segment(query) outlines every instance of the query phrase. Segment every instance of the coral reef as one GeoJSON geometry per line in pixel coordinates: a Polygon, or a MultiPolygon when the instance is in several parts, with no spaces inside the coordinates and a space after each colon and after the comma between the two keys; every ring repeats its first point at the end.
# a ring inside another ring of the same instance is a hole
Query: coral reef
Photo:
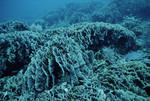
{"type": "MultiPolygon", "coordinates": [[[[123,100],[128,98],[124,97],[129,94],[134,95],[127,99],[129,100],[137,98],[140,99],[145,100],[149,99],[149,76],[150,69],[146,61],[142,62],[136,60],[134,61],[126,60],[122,55],[126,54],[130,51],[140,49],[136,35],[131,31],[119,25],[115,24],[111,24],[99,22],[93,23],[82,23],[73,25],[67,28],[58,28],[54,29],[38,30],[38,28],[28,28],[31,30],[25,31],[14,31],[0,34],[1,40],[0,39],[1,55],[1,75],[0,84],[2,85],[0,94],[0,98],[4,100],[10,100],[14,99],[19,100],[60,100],[62,99],[66,101],[69,100],[91,100],[100,101],[112,99],[118,99],[123,100]],[[12,75],[12,77],[8,77],[12,75]]],[[[149,59],[146,56],[142,58],[149,59]]]]}
{"type": "Polygon", "coordinates": [[[49,12],[46,14],[40,19],[35,22],[45,27],[50,26],[53,28],[56,27],[65,27],[70,25],[73,24],[81,22],[101,22],[114,23],[118,23],[122,22],[123,18],[126,16],[135,16],[139,18],[147,20],[150,16],[149,17],[150,9],[150,5],[148,0],[135,0],[137,1],[131,0],[123,0],[119,1],[115,0],[110,0],[110,2],[106,3],[105,3],[98,1],[94,1],[83,3],[71,3],[62,8],[58,9],[59,10],[49,12]]]}
{"type": "Polygon", "coordinates": [[[0,26],[0,33],[6,33],[16,31],[21,31],[30,30],[29,26],[26,25],[21,22],[14,21],[16,22],[12,21],[8,21],[10,22],[1,23],[0,26]]]}
{"type": "Polygon", "coordinates": [[[20,22],[13,21],[2,23],[0,25],[0,97],[0,101],[133,101],[150,101],[150,58],[149,23],[148,19],[149,15],[141,15],[143,10],[147,9],[148,13],[150,6],[147,0],[126,0],[128,1],[122,0],[120,1],[112,0],[106,4],[99,2],[89,2],[84,4],[80,3],[69,3],[65,8],[61,8],[58,10],[49,12],[36,22],[30,26],[20,22]],[[102,22],[96,22],[98,21],[104,21],[102,22]],[[113,23],[119,23],[117,24],[111,24],[113,23]]]}
{"type": "Polygon", "coordinates": [[[69,80],[71,80],[71,84],[73,85],[75,84],[76,85],[83,81],[84,81],[88,78],[86,76],[90,75],[91,65],[94,55],[93,53],[89,51],[85,51],[85,53],[82,52],[82,51],[78,45],[73,39],[62,36],[56,36],[51,40],[46,43],[46,46],[42,47],[41,48],[41,49],[37,51],[37,54],[30,60],[32,60],[28,67],[28,68],[25,73],[25,76],[27,83],[29,89],[34,89],[38,91],[48,90],[49,89],[60,81],[63,82],[63,77],[67,75],[70,75],[68,79],[69,80]]]}
{"type": "MultiPolygon", "coordinates": [[[[7,33],[0,33],[0,62],[1,66],[0,71],[1,69],[0,76],[0,77],[16,74],[21,68],[25,68],[30,63],[31,57],[40,46],[41,44],[42,46],[42,40],[39,39],[43,38],[39,36],[41,36],[40,33],[28,31],[18,31],[21,30],[23,30],[23,27],[20,28],[20,27],[16,28],[19,30],[17,30],[13,29],[12,26],[20,26],[20,24],[21,23],[17,23],[13,22],[11,26],[6,26],[11,30],[7,30],[7,33]]],[[[22,23],[22,25],[21,26],[27,26],[22,23]]],[[[7,24],[5,24],[1,26],[5,26],[7,24]]]]}

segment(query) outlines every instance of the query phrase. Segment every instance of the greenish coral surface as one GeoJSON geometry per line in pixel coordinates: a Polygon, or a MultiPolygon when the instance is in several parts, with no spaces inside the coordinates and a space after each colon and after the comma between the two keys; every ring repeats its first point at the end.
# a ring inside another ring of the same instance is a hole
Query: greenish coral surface
{"type": "Polygon", "coordinates": [[[65,101],[72,100],[78,101],[85,100],[93,101],[116,100],[124,100],[129,101],[131,100],[148,101],[150,94],[149,90],[150,88],[149,84],[150,80],[150,66],[147,61],[149,61],[149,53],[142,57],[144,59],[141,61],[136,60],[130,61],[123,57],[126,54],[130,51],[141,49],[141,47],[134,32],[131,31],[125,28],[120,25],[115,24],[111,24],[100,22],[93,23],[82,23],[73,25],[67,28],[48,29],[41,32],[35,30],[21,31],[8,31],[8,33],[0,33],[1,40],[0,38],[1,57],[0,55],[1,63],[1,77],[0,82],[1,86],[0,97],[3,101],[10,100],[17,100],[21,101],[32,100],[38,101],[53,100],[61,100],[65,101]],[[17,67],[19,62],[21,65],[16,69],[15,65],[17,67]],[[8,74],[8,70],[10,74],[12,75],[8,74]]]}

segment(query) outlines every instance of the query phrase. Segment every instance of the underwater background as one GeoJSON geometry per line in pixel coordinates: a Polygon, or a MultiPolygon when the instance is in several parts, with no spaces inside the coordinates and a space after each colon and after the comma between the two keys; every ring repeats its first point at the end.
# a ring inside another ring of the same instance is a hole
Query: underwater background
{"type": "Polygon", "coordinates": [[[150,0],[85,0],[40,0],[6,0],[4,1],[0,1],[0,101],[150,101],[150,0]]]}

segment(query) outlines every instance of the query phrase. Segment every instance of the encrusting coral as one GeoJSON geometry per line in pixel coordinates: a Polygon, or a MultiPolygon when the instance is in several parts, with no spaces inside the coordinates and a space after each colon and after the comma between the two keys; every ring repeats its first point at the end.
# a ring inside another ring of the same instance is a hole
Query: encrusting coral
{"type": "Polygon", "coordinates": [[[67,28],[63,28],[49,29],[37,31],[32,29],[27,31],[8,31],[8,33],[1,33],[0,36],[1,37],[0,41],[1,55],[0,57],[2,66],[7,68],[1,68],[1,74],[3,76],[0,80],[0,84],[4,86],[1,87],[0,98],[7,100],[47,100],[58,100],[63,99],[66,101],[71,99],[78,100],[93,100],[97,101],[102,100],[116,99],[121,100],[129,100],[125,97],[128,93],[134,96],[128,99],[133,99],[138,98],[145,101],[149,99],[149,85],[148,87],[149,81],[149,67],[146,62],[132,61],[128,61],[123,58],[122,55],[126,54],[130,51],[140,49],[140,45],[135,34],[127,29],[119,25],[115,24],[111,24],[100,22],[90,23],[86,22],[73,25],[67,28]],[[13,74],[11,78],[8,77],[7,72],[4,72],[4,70],[12,72],[13,69],[8,65],[5,64],[9,62],[10,64],[14,64],[14,68],[19,61],[22,65],[17,69],[18,75],[13,74]],[[12,82],[18,82],[14,85],[11,85],[12,82]],[[114,52],[111,55],[110,51],[114,52]],[[133,88],[131,84],[135,86],[133,88]],[[22,80],[19,82],[20,78],[22,80]],[[6,73],[5,75],[2,73],[6,73]],[[15,87],[20,86],[17,88],[15,87]]]}
{"type": "Polygon", "coordinates": [[[83,53],[83,52],[78,45],[73,39],[62,36],[57,36],[56,34],[56,37],[55,37],[46,43],[46,45],[37,51],[36,55],[31,59],[31,63],[29,64],[28,68],[25,73],[25,76],[28,86],[29,89],[34,89],[38,91],[47,90],[59,82],[60,82],[61,78],[65,76],[65,75],[69,75],[69,78],[67,79],[72,80],[67,82],[71,82],[71,84],[78,84],[88,78],[86,76],[90,75],[91,65],[90,61],[91,62],[94,61],[90,58],[93,56],[88,56],[88,54],[91,55],[93,54],[92,51],[85,51],[85,53],[83,53]]]}

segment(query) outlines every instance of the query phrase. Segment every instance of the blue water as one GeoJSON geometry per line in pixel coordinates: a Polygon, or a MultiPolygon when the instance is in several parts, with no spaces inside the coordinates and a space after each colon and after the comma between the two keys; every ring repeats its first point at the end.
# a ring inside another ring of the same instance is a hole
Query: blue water
{"type": "MultiPolygon", "coordinates": [[[[71,2],[84,2],[84,0],[57,0],[59,1],[53,0],[1,0],[0,3],[0,21],[3,22],[1,21],[12,20],[21,20],[23,21],[29,19],[33,19],[38,18],[43,14],[44,14],[49,11],[58,9],[59,8],[63,7],[67,4],[71,2]]],[[[94,0],[97,1],[103,1],[101,0],[94,0]]],[[[89,1],[87,0],[86,2],[90,2],[90,0],[89,1]]],[[[106,0],[104,1],[109,1],[107,0],[106,0]]]]}
{"type": "Polygon", "coordinates": [[[0,11],[1,13],[0,18],[5,19],[13,19],[17,18],[18,19],[32,17],[30,18],[35,17],[36,17],[50,10],[52,10],[63,6],[65,6],[63,5],[67,3],[71,1],[62,0],[60,3],[60,1],[52,0],[5,0],[3,1],[1,0],[0,5],[0,11]]]}

